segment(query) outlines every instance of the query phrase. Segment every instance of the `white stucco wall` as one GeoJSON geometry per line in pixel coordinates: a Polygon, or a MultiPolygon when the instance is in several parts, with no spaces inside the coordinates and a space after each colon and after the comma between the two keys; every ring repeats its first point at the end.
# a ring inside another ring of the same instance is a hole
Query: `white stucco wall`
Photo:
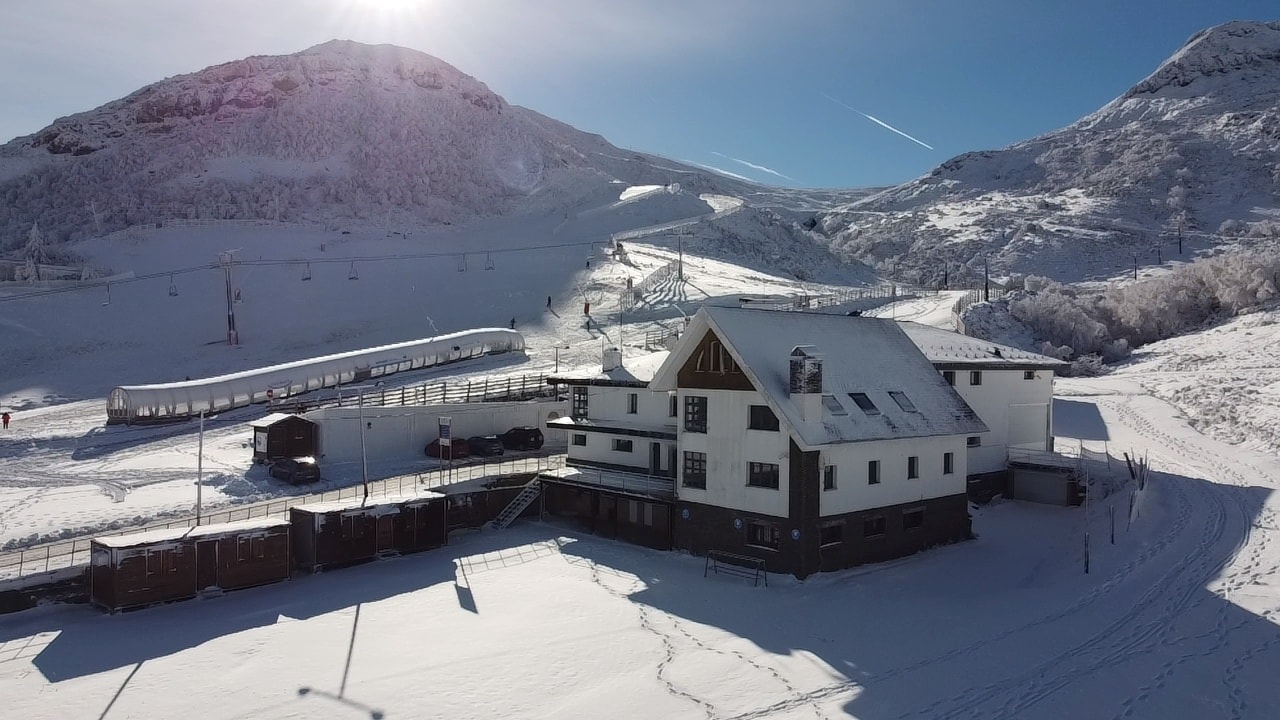
{"type": "Polygon", "coordinates": [[[967,450],[968,473],[975,474],[998,471],[1005,469],[1012,425],[1014,446],[1027,449],[1048,450],[1051,436],[1051,408],[1054,373],[1050,370],[1035,370],[1035,380],[1024,380],[1024,370],[982,370],[982,385],[970,385],[970,370],[956,369],[955,374],[955,389],[991,430],[981,435],[981,446],[967,450]]]}
{"type": "MultiPolygon", "coordinates": [[[[452,404],[410,407],[364,407],[366,455],[371,459],[406,459],[423,458],[425,445],[438,437],[438,417],[450,417],[453,438],[501,433],[515,426],[528,425],[541,428],[547,445],[563,446],[568,440],[564,432],[546,428],[545,423],[553,411],[559,417],[568,414],[567,402],[549,400],[528,402],[452,404]]],[[[324,464],[361,461],[360,410],[354,407],[313,410],[304,416],[319,425],[319,444],[324,464]]]]}
{"type": "Polygon", "coordinates": [[[938,436],[829,446],[820,452],[819,477],[822,478],[823,466],[832,465],[836,467],[836,489],[822,492],[820,498],[820,515],[827,516],[965,493],[967,489],[965,436],[938,436]],[[880,483],[868,484],[868,465],[873,459],[880,462],[880,483]],[[918,478],[908,479],[908,459],[911,455],[918,457],[918,478]],[[943,474],[945,452],[953,453],[953,473],[943,474]]]}
{"type": "Polygon", "coordinates": [[[705,452],[707,456],[706,489],[683,487],[683,478],[677,482],[677,495],[682,499],[784,518],[788,513],[789,436],[785,422],[780,419],[780,431],[748,430],[749,406],[767,404],[757,392],[681,388],[680,395],[679,433],[681,473],[683,473],[683,451],[705,452]],[[708,430],[707,434],[686,432],[683,427],[684,399],[686,395],[708,397],[708,430]],[[779,465],[779,486],[777,490],[747,486],[748,462],[770,463],[779,465]]]}
{"type": "MultiPolygon", "coordinates": [[[[668,393],[650,391],[644,388],[635,388],[600,386],[587,386],[588,398],[588,419],[595,425],[647,430],[675,431],[675,418],[670,416],[668,393]],[[628,397],[634,393],[637,397],[637,413],[628,413],[628,397]]],[[[570,430],[566,434],[569,460],[630,466],[638,472],[648,473],[653,469],[651,460],[652,442],[661,446],[657,474],[670,474],[673,468],[671,450],[676,444],[674,440],[670,440],[612,433],[603,430],[597,431],[570,430]],[[614,449],[614,439],[632,441],[632,452],[627,452],[614,449]],[[573,445],[572,435],[585,435],[586,445],[573,445]]],[[[679,461],[677,456],[674,467],[678,467],[679,461]]]]}

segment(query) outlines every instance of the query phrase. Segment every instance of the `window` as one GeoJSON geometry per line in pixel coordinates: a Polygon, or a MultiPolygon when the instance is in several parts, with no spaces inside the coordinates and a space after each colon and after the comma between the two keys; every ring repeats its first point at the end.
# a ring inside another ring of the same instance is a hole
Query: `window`
{"type": "Polygon", "coordinates": [[[977,386],[982,384],[982,371],[970,371],[970,385],[977,386]]]}
{"type": "Polygon", "coordinates": [[[636,414],[638,406],[638,393],[629,393],[627,400],[627,414],[636,414]]]}
{"type": "Polygon", "coordinates": [[[683,465],[683,485],[687,487],[705,489],[707,467],[706,454],[702,452],[685,451],[683,465]]]}
{"type": "Polygon", "coordinates": [[[821,547],[843,543],[843,539],[844,521],[837,521],[822,525],[819,529],[819,539],[821,547]]]}
{"type": "Polygon", "coordinates": [[[686,396],[685,401],[685,428],[686,432],[707,433],[707,398],[703,396],[686,396]]]}
{"type": "Polygon", "coordinates": [[[155,550],[146,552],[146,571],[148,575],[153,575],[174,573],[177,571],[177,567],[174,555],[174,551],[170,550],[155,550]]]}
{"type": "Polygon", "coordinates": [[[1036,380],[1036,375],[1034,370],[1025,370],[1023,376],[1024,380],[1036,380]]]}
{"type": "Polygon", "coordinates": [[[890,396],[903,411],[908,412],[918,412],[917,408],[905,394],[903,391],[888,391],[890,396]]]}
{"type": "Polygon", "coordinates": [[[981,440],[980,436],[968,436],[966,439],[966,446],[970,448],[981,447],[981,440]]]}
{"type": "Polygon", "coordinates": [[[249,538],[241,537],[237,539],[237,559],[240,561],[246,561],[252,559],[260,559],[265,557],[265,538],[259,537],[249,538]]]}
{"type": "Polygon", "coordinates": [[[633,450],[633,441],[629,439],[614,438],[612,441],[612,449],[617,452],[624,452],[631,453],[633,450]]]}
{"type": "Polygon", "coordinates": [[[669,399],[669,417],[678,417],[678,396],[672,394],[669,399]]]}
{"type": "Polygon", "coordinates": [[[847,415],[847,412],[839,402],[834,395],[824,394],[822,397],[822,402],[827,411],[831,414],[837,416],[847,415]]]}
{"type": "Polygon", "coordinates": [[[908,479],[919,479],[919,460],[918,456],[909,456],[907,459],[907,475],[908,479]]]}
{"type": "Polygon", "coordinates": [[[868,462],[868,484],[880,484],[880,464],[878,460],[872,460],[868,462]]]}
{"type": "Polygon", "coordinates": [[[836,466],[832,465],[828,465],[823,467],[823,491],[831,491],[836,489],[836,466]]]}
{"type": "Polygon", "coordinates": [[[948,385],[955,386],[955,372],[949,370],[947,371],[943,371],[942,374],[944,378],[948,385]]]}
{"type": "Polygon", "coordinates": [[[943,475],[949,475],[954,473],[954,453],[950,452],[945,452],[943,456],[943,475]]]}
{"type": "Polygon", "coordinates": [[[777,417],[768,406],[758,405],[751,405],[749,408],[749,429],[771,431],[777,431],[779,428],[779,423],[777,417]]]}
{"type": "Polygon", "coordinates": [[[577,419],[585,419],[588,414],[588,387],[576,386],[572,388],[572,394],[571,417],[577,419]]]}
{"type": "Polygon", "coordinates": [[[572,435],[572,444],[576,446],[587,446],[587,438],[586,434],[577,433],[572,435]]]}
{"type": "Polygon", "coordinates": [[[777,464],[753,462],[749,462],[748,478],[747,483],[748,486],[765,488],[775,490],[779,488],[779,467],[777,464]]]}
{"type": "Polygon", "coordinates": [[[343,538],[354,538],[363,536],[364,532],[363,523],[360,522],[360,518],[354,515],[341,515],[341,534],[343,538]]]}
{"type": "Polygon", "coordinates": [[[881,413],[866,393],[849,393],[849,395],[858,406],[861,409],[868,415],[877,415],[881,413]]]}
{"type": "Polygon", "coordinates": [[[869,517],[864,519],[864,524],[863,531],[864,537],[874,537],[883,536],[886,532],[886,518],[883,516],[869,517]]]}
{"type": "Polygon", "coordinates": [[[903,512],[902,521],[904,530],[910,530],[922,528],[924,524],[924,507],[903,512]]]}
{"type": "Polygon", "coordinates": [[[719,341],[711,340],[706,350],[699,352],[694,369],[699,372],[716,372],[720,373],[733,372],[737,369],[732,358],[719,341]]]}
{"type": "Polygon", "coordinates": [[[745,520],[746,544],[769,549],[778,549],[780,535],[778,527],[771,523],[753,520],[745,520]]]}

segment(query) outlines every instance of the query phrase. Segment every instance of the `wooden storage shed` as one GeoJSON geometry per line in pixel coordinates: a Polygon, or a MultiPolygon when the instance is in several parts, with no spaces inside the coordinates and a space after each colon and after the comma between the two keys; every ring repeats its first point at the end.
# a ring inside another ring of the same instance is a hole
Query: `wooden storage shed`
{"type": "Polygon", "coordinates": [[[113,611],[190,598],[207,589],[233,590],[283,580],[289,578],[290,527],[287,520],[279,517],[237,522],[158,530],[96,538],[91,543],[90,602],[113,611]]]}
{"type": "Polygon", "coordinates": [[[439,493],[426,492],[413,496],[395,496],[306,504],[290,508],[290,515],[293,528],[293,550],[296,567],[312,572],[326,568],[348,565],[366,561],[383,554],[409,552],[442,546],[446,543],[447,526],[445,497],[439,493]]]}
{"type": "Polygon", "coordinates": [[[282,458],[311,456],[319,457],[318,439],[319,435],[317,424],[298,415],[279,413],[274,413],[248,423],[253,429],[253,460],[259,464],[282,458]]]}

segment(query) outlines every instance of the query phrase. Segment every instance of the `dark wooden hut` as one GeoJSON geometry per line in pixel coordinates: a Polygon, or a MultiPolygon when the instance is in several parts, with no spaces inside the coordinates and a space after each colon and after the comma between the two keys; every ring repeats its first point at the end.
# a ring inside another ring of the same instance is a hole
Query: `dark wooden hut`
{"type": "Polygon", "coordinates": [[[319,457],[318,438],[318,424],[297,415],[280,413],[274,413],[248,423],[253,429],[254,462],[265,463],[282,458],[312,456],[319,457]]]}
{"type": "Polygon", "coordinates": [[[293,548],[296,568],[312,572],[329,567],[337,567],[363,562],[384,554],[422,550],[445,545],[447,526],[444,495],[427,492],[415,496],[356,498],[341,501],[307,504],[290,508],[290,515],[293,526],[293,548]]]}
{"type": "Polygon", "coordinates": [[[113,611],[190,598],[207,589],[233,590],[287,579],[289,574],[290,529],[287,519],[269,518],[237,522],[158,530],[96,538],[91,542],[90,602],[113,611]]]}

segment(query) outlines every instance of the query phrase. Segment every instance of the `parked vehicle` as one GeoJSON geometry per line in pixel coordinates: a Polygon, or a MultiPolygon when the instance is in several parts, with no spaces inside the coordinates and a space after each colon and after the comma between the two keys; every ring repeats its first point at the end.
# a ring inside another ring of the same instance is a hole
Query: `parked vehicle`
{"type": "Polygon", "coordinates": [[[472,454],[480,456],[498,456],[503,455],[504,449],[502,440],[496,435],[489,435],[487,436],[475,436],[467,439],[467,443],[472,454]]]}
{"type": "Polygon", "coordinates": [[[269,467],[269,474],[274,477],[288,482],[295,485],[315,482],[321,479],[320,470],[314,458],[310,457],[296,457],[275,460],[269,467]]]}
{"type": "Polygon", "coordinates": [[[544,443],[544,436],[539,428],[530,426],[520,426],[512,428],[498,436],[505,448],[520,451],[540,449],[544,443]]]}
{"type": "Polygon", "coordinates": [[[462,438],[453,438],[449,447],[441,447],[439,440],[432,440],[425,448],[425,454],[430,457],[448,459],[457,459],[464,458],[471,454],[470,448],[467,440],[462,438]]]}

